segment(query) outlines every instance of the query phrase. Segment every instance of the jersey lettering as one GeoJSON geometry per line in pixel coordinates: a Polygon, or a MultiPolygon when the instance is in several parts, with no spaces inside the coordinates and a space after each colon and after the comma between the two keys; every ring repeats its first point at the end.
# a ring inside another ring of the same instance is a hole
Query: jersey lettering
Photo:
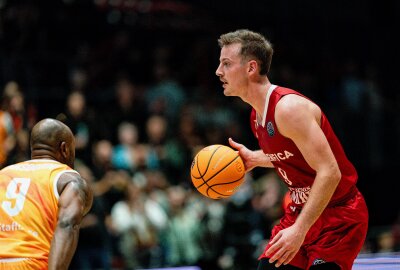
{"type": "Polygon", "coordinates": [[[280,161],[288,159],[293,156],[295,155],[290,152],[285,150],[284,149],[283,153],[281,152],[269,154],[266,154],[270,161],[280,161]]]}

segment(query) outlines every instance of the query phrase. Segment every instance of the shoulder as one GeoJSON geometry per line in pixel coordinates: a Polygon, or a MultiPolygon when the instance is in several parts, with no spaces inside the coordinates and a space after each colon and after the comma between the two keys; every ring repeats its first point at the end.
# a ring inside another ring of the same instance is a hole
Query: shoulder
{"type": "Polygon", "coordinates": [[[320,113],[320,109],[315,103],[308,99],[302,96],[294,94],[290,94],[282,97],[278,102],[276,106],[275,112],[275,116],[277,116],[288,120],[293,119],[300,118],[309,113],[312,114],[316,114],[320,113]]]}
{"type": "Polygon", "coordinates": [[[67,171],[61,175],[57,184],[57,188],[61,197],[65,190],[71,193],[75,193],[79,197],[83,204],[86,212],[90,209],[93,199],[93,194],[91,189],[89,185],[80,175],[80,174],[75,171],[71,170],[72,171],[67,171]]]}
{"type": "Polygon", "coordinates": [[[60,195],[61,195],[67,185],[73,185],[75,189],[76,189],[80,192],[86,193],[90,193],[90,188],[87,182],[81,177],[79,173],[73,170],[69,171],[66,171],[62,173],[57,183],[57,188],[60,195]]]}
{"type": "Polygon", "coordinates": [[[314,120],[319,121],[321,115],[321,111],[319,107],[313,102],[306,98],[302,96],[294,94],[290,94],[282,97],[279,101],[276,106],[275,113],[275,120],[282,134],[301,131],[307,123],[311,122],[314,120]]]}

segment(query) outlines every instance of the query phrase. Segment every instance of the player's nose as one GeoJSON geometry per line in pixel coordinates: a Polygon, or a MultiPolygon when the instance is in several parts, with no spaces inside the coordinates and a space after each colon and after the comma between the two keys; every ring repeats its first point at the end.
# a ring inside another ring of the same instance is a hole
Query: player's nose
{"type": "Polygon", "coordinates": [[[221,63],[217,68],[215,74],[219,77],[223,76],[222,75],[221,66],[221,63]]]}

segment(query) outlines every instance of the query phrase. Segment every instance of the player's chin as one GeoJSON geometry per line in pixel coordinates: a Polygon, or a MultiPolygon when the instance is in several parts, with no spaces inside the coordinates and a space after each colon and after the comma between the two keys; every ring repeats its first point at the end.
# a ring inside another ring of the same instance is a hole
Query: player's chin
{"type": "Polygon", "coordinates": [[[224,92],[223,92],[225,96],[234,96],[231,90],[227,88],[224,88],[224,92]]]}

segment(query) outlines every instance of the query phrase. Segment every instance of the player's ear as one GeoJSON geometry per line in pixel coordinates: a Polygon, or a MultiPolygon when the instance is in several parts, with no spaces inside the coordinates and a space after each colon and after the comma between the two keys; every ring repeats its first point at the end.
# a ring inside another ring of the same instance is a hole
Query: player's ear
{"type": "Polygon", "coordinates": [[[253,73],[257,70],[258,66],[258,65],[257,61],[253,60],[250,60],[248,63],[248,71],[249,73],[253,73]]]}
{"type": "Polygon", "coordinates": [[[69,153],[69,149],[67,143],[63,141],[62,143],[61,141],[60,148],[60,153],[65,160],[68,157],[69,153]]]}

